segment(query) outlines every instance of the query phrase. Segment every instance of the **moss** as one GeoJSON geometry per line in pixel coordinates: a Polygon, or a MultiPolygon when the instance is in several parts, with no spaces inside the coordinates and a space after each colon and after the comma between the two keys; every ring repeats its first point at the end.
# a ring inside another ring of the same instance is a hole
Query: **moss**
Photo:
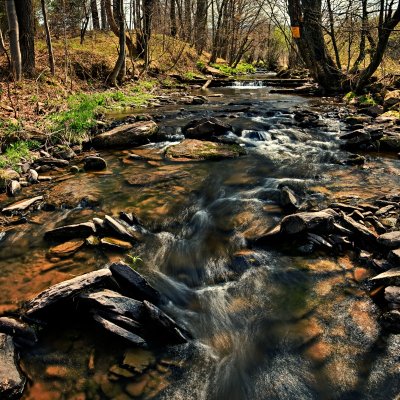
{"type": "Polygon", "coordinates": [[[237,75],[250,73],[254,73],[256,70],[254,66],[250,64],[246,63],[240,63],[234,68],[226,64],[210,64],[212,67],[217,69],[226,74],[231,75],[237,75]]]}

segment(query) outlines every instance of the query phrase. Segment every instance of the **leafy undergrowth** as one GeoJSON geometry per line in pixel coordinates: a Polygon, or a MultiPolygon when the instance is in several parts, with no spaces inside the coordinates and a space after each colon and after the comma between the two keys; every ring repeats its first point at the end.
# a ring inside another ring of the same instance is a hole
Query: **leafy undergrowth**
{"type": "Polygon", "coordinates": [[[32,158],[31,150],[37,150],[40,146],[39,142],[31,140],[26,141],[19,141],[8,146],[5,151],[4,154],[0,155],[0,168],[3,169],[7,167],[17,170],[19,169],[19,165],[22,161],[26,161],[32,158]]]}
{"type": "Polygon", "coordinates": [[[252,64],[244,63],[240,63],[234,68],[226,64],[216,63],[212,64],[209,64],[213,67],[228,75],[238,75],[250,73],[255,73],[256,69],[255,68],[252,64]]]}

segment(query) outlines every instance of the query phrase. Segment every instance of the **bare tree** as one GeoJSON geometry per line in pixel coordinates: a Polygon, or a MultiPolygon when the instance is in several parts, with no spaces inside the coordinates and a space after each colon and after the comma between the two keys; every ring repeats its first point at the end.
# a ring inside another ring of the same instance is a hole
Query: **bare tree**
{"type": "Polygon", "coordinates": [[[55,73],[55,65],[53,49],[52,44],[50,31],[48,23],[47,12],[45,2],[45,0],[41,0],[41,6],[44,24],[46,35],[46,41],[48,52],[49,65],[51,73],[54,77],[55,73]]]}
{"type": "Polygon", "coordinates": [[[119,19],[119,55],[117,61],[113,70],[109,77],[109,81],[111,85],[117,86],[117,80],[122,81],[125,77],[126,53],[126,44],[125,25],[125,21],[123,17],[124,15],[123,0],[115,0],[118,4],[119,8],[118,9],[120,18],[119,19]]]}
{"type": "Polygon", "coordinates": [[[22,60],[19,41],[19,31],[18,20],[14,0],[6,0],[5,2],[7,17],[9,28],[10,48],[12,73],[16,81],[21,80],[22,76],[22,60]]]}
{"type": "Polygon", "coordinates": [[[96,30],[100,30],[100,22],[97,4],[97,0],[91,0],[90,3],[91,10],[92,16],[93,29],[96,30]]]}

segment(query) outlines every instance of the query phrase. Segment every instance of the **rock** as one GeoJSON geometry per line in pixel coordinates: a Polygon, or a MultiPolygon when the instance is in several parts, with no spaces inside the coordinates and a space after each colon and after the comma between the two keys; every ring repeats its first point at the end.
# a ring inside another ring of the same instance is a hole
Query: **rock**
{"type": "Polygon", "coordinates": [[[225,144],[206,141],[202,141],[193,139],[185,139],[179,144],[170,146],[166,151],[166,157],[173,161],[189,161],[212,160],[217,160],[233,158],[246,154],[246,151],[241,147],[237,145],[225,144]]]}
{"type": "Polygon", "coordinates": [[[94,156],[89,156],[84,159],[84,169],[87,171],[98,171],[103,170],[107,168],[107,164],[105,160],[103,158],[94,156]]]}
{"type": "Polygon", "coordinates": [[[96,236],[92,235],[87,238],[86,237],[85,243],[90,246],[96,246],[100,245],[100,239],[96,236]]]}
{"type": "Polygon", "coordinates": [[[132,296],[139,300],[147,300],[155,304],[159,304],[161,301],[161,297],[160,293],[149,284],[146,279],[128,265],[122,262],[117,262],[119,263],[114,263],[109,266],[110,269],[114,278],[117,282],[123,294],[125,294],[128,296],[132,296]]]}
{"type": "Polygon", "coordinates": [[[52,247],[49,252],[50,256],[64,258],[69,257],[79,250],[85,243],[85,240],[76,239],[75,240],[69,241],[56,246],[52,247]]]}
{"type": "Polygon", "coordinates": [[[371,117],[370,116],[362,115],[350,115],[352,116],[348,116],[345,120],[346,123],[350,125],[356,125],[361,124],[368,123],[371,121],[371,117]]]}
{"type": "Polygon", "coordinates": [[[399,265],[400,265],[400,248],[399,248],[395,250],[392,250],[389,254],[388,260],[393,263],[399,265]]]}
{"type": "Polygon", "coordinates": [[[3,213],[10,213],[18,211],[24,211],[37,202],[43,200],[43,196],[38,196],[33,198],[29,199],[22,200],[18,202],[4,208],[2,210],[3,213]]]}
{"type": "Polygon", "coordinates": [[[33,183],[37,183],[39,175],[36,170],[32,169],[31,168],[28,172],[28,182],[33,183]]]}
{"type": "Polygon", "coordinates": [[[127,227],[122,223],[116,219],[110,216],[106,215],[104,219],[104,222],[105,226],[109,228],[120,237],[127,240],[134,240],[136,239],[132,233],[130,227],[127,227]]]}
{"type": "Polygon", "coordinates": [[[122,125],[94,137],[91,144],[96,148],[121,148],[138,146],[149,142],[149,139],[153,137],[158,131],[158,125],[153,121],[140,121],[126,125],[122,125]]]}
{"type": "Polygon", "coordinates": [[[108,248],[115,250],[121,250],[126,251],[132,249],[133,247],[131,243],[117,239],[109,237],[105,237],[100,239],[100,244],[108,248]]]}
{"type": "Polygon", "coordinates": [[[4,334],[0,334],[0,398],[3,399],[19,398],[23,391],[25,384],[25,379],[19,371],[15,361],[17,359],[15,347],[11,336],[4,334]]]}
{"type": "Polygon", "coordinates": [[[400,281],[400,268],[393,268],[380,274],[372,278],[371,277],[371,281],[378,282],[383,281],[392,282],[400,281]]]}
{"type": "Polygon", "coordinates": [[[342,215],[345,226],[346,227],[351,230],[354,235],[356,239],[361,240],[370,244],[371,244],[375,243],[376,235],[376,234],[371,231],[366,227],[360,223],[355,221],[354,219],[348,216],[347,216],[343,213],[342,215]]]}
{"type": "Polygon", "coordinates": [[[50,365],[46,367],[45,374],[49,377],[51,378],[64,379],[67,377],[68,373],[68,368],[62,365],[50,365]]]}
{"type": "Polygon", "coordinates": [[[79,297],[83,306],[85,304],[97,313],[105,311],[105,312],[121,316],[127,317],[135,322],[140,324],[143,320],[144,306],[142,302],[129,297],[124,296],[119,293],[108,289],[106,289],[92,293],[82,293],[79,297]]]}
{"type": "Polygon", "coordinates": [[[379,209],[375,214],[376,216],[380,216],[384,215],[390,211],[394,209],[395,209],[395,205],[389,204],[391,205],[388,205],[379,209]]]}
{"type": "Polygon", "coordinates": [[[147,347],[147,344],[145,340],[139,336],[111,322],[99,315],[94,315],[93,317],[95,321],[99,323],[103,328],[112,333],[122,338],[139,347],[147,347]]]}
{"type": "Polygon", "coordinates": [[[350,165],[362,165],[365,163],[366,159],[364,156],[356,154],[351,154],[345,162],[345,164],[350,165]]]}
{"type": "Polygon", "coordinates": [[[6,190],[8,195],[10,196],[14,196],[19,193],[22,189],[21,185],[18,181],[14,180],[12,180],[7,184],[7,188],[6,190]]]}
{"type": "Polygon", "coordinates": [[[134,370],[136,373],[141,374],[151,365],[155,364],[156,360],[154,356],[150,351],[141,349],[129,349],[126,353],[123,360],[123,365],[129,368],[134,370]]]}
{"type": "Polygon", "coordinates": [[[35,344],[38,340],[35,330],[27,324],[14,318],[5,316],[0,318],[0,333],[4,333],[13,337],[14,341],[18,342],[21,344],[26,344],[31,345],[35,344]]]}
{"type": "Polygon", "coordinates": [[[183,134],[190,139],[202,139],[211,140],[210,138],[221,135],[227,134],[233,128],[229,125],[224,123],[216,118],[211,117],[207,118],[198,119],[191,121],[186,125],[182,129],[183,134]]]}
{"type": "Polygon", "coordinates": [[[396,153],[400,151],[400,133],[396,133],[392,132],[394,133],[388,133],[383,136],[379,141],[380,147],[381,150],[391,152],[396,152],[396,153]]]}
{"type": "Polygon", "coordinates": [[[64,226],[47,231],[44,236],[46,240],[56,241],[62,239],[86,238],[96,233],[96,229],[94,223],[90,222],[76,224],[64,226]]]}
{"type": "Polygon", "coordinates": [[[399,103],[400,103],[400,90],[393,90],[395,91],[391,91],[387,92],[384,98],[384,105],[385,109],[388,109],[399,103]]]}
{"type": "Polygon", "coordinates": [[[111,373],[119,377],[126,378],[130,378],[134,377],[134,373],[130,371],[115,364],[116,365],[111,366],[109,370],[111,373]]]}
{"type": "Polygon", "coordinates": [[[97,287],[105,283],[111,276],[111,272],[107,267],[99,270],[88,273],[60,283],[52,286],[42,292],[33,299],[28,302],[25,307],[27,315],[30,315],[45,311],[49,308],[61,302],[74,296],[83,291],[97,287]]]}
{"type": "Polygon", "coordinates": [[[382,317],[382,324],[393,333],[400,333],[400,311],[398,310],[391,310],[391,311],[384,313],[382,317]]]}
{"type": "Polygon", "coordinates": [[[376,105],[372,106],[370,106],[363,109],[363,112],[368,115],[374,118],[378,117],[379,115],[383,114],[384,110],[382,106],[376,105]]]}
{"type": "Polygon", "coordinates": [[[400,287],[398,286],[389,286],[385,288],[384,295],[386,301],[388,302],[391,309],[399,309],[400,307],[400,287]]]}
{"type": "Polygon", "coordinates": [[[79,167],[74,165],[75,166],[71,166],[69,172],[73,174],[75,174],[79,173],[80,170],[79,167]]]}
{"type": "Polygon", "coordinates": [[[182,171],[169,172],[165,172],[149,173],[145,173],[129,177],[126,181],[129,185],[134,186],[147,186],[167,182],[172,180],[176,180],[184,178],[189,176],[189,173],[182,171]]]}
{"type": "Polygon", "coordinates": [[[387,248],[399,248],[400,246],[400,231],[394,231],[392,232],[384,233],[377,238],[378,243],[387,248]]]}
{"type": "Polygon", "coordinates": [[[191,338],[191,334],[180,326],[178,326],[176,322],[157,307],[149,302],[145,300],[143,303],[145,307],[145,313],[147,314],[145,318],[147,330],[150,328],[150,333],[153,339],[160,342],[171,344],[182,344],[187,342],[191,338]]]}
{"type": "Polygon", "coordinates": [[[324,232],[328,232],[333,229],[334,219],[337,215],[337,213],[331,209],[321,210],[323,211],[313,212],[303,212],[295,214],[290,215],[283,218],[281,222],[281,232],[284,234],[296,234],[309,231],[324,232]]]}
{"type": "Polygon", "coordinates": [[[60,167],[61,168],[66,167],[69,165],[69,161],[61,159],[55,158],[49,156],[45,156],[35,160],[35,165],[46,166],[48,166],[52,168],[56,167],[60,167]]]}
{"type": "Polygon", "coordinates": [[[298,208],[299,204],[295,194],[291,189],[286,186],[281,189],[280,200],[281,205],[284,209],[292,212],[296,210],[298,208]]]}
{"type": "Polygon", "coordinates": [[[19,180],[20,177],[19,173],[11,169],[5,169],[7,170],[1,169],[0,170],[0,189],[1,191],[5,190],[9,181],[15,180],[19,180]]]}

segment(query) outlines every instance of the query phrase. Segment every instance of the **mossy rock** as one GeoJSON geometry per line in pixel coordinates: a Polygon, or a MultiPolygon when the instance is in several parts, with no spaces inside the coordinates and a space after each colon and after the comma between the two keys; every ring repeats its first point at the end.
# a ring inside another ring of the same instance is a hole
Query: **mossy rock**
{"type": "Polygon", "coordinates": [[[0,169],[0,191],[5,191],[7,186],[8,182],[12,180],[19,180],[20,176],[19,173],[11,169],[0,169]]]}
{"type": "Polygon", "coordinates": [[[169,147],[166,151],[166,157],[173,161],[190,161],[213,160],[218,160],[235,158],[240,156],[246,154],[246,150],[237,145],[217,143],[208,141],[203,141],[192,139],[185,139],[181,143],[169,147]]]}

